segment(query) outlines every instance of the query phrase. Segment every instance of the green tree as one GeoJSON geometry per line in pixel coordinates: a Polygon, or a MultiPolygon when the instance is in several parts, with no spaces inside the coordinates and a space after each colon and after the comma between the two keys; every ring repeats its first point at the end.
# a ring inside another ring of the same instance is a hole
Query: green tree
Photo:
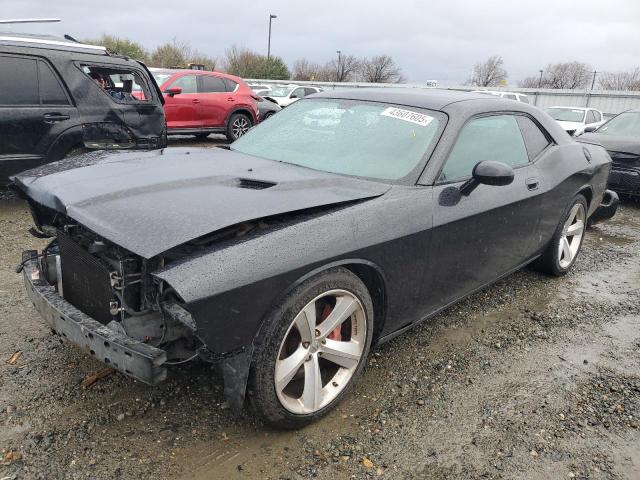
{"type": "Polygon", "coordinates": [[[241,48],[234,45],[225,52],[224,67],[228,73],[244,78],[255,78],[284,80],[290,78],[289,70],[283,60],[279,57],[270,57],[268,60],[265,56],[249,50],[245,48],[241,48]]]}
{"type": "Polygon", "coordinates": [[[84,43],[95,45],[100,45],[105,47],[112,53],[129,57],[137,60],[146,61],[148,56],[147,52],[141,44],[140,44],[127,38],[104,34],[98,39],[85,40],[84,43]]]}
{"type": "Polygon", "coordinates": [[[157,47],[152,53],[149,60],[150,66],[163,68],[178,67],[184,67],[187,62],[188,45],[178,42],[174,39],[172,42],[168,42],[157,47]]]}

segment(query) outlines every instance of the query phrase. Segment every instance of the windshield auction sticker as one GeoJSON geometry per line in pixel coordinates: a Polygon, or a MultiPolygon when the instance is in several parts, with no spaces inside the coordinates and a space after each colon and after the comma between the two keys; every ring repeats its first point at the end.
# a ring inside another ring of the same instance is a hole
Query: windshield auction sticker
{"type": "Polygon", "coordinates": [[[406,121],[423,126],[427,126],[433,121],[434,117],[419,113],[403,109],[393,107],[389,107],[382,111],[381,115],[398,119],[406,121]]]}

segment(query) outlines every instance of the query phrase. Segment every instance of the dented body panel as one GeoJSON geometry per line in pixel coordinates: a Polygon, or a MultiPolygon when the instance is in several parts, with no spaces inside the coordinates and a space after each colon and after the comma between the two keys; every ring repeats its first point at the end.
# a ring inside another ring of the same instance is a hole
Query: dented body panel
{"type": "MultiPolygon", "coordinates": [[[[58,91],[55,99],[42,99],[36,104],[1,105],[0,112],[0,185],[8,183],[11,176],[37,166],[58,160],[79,149],[150,149],[166,147],[167,141],[162,95],[145,66],[137,61],[104,53],[87,52],[80,49],[51,48],[47,45],[23,44],[4,40],[0,44],[0,68],[9,68],[15,64],[21,67],[14,74],[5,69],[4,75],[16,83],[24,82],[22,71],[32,65],[38,82],[43,85],[44,73],[58,91]],[[117,101],[83,70],[86,66],[112,71],[126,71],[136,75],[148,97],[145,101],[117,101]]],[[[40,96],[46,95],[41,90],[40,96]]]]}

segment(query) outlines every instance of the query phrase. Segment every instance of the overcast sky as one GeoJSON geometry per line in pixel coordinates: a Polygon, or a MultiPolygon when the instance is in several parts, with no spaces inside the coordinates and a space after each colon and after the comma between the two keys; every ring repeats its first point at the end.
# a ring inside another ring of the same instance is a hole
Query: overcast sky
{"type": "Polygon", "coordinates": [[[493,0],[371,0],[356,2],[324,0],[314,2],[275,0],[269,2],[184,0],[127,1],[113,0],[98,2],[90,0],[3,0],[4,7],[0,18],[58,17],[64,20],[59,24],[13,26],[10,30],[59,34],[67,33],[77,38],[97,37],[104,33],[127,37],[141,43],[149,50],[172,38],[187,42],[204,53],[221,58],[226,48],[234,44],[266,54],[269,13],[277,14],[272,31],[272,54],[280,56],[291,66],[296,59],[304,57],[319,64],[337,56],[336,50],[359,56],[389,54],[395,59],[411,83],[434,79],[445,85],[460,83],[469,77],[473,64],[492,55],[502,55],[511,86],[524,77],[536,74],[550,62],[578,60],[589,63],[598,71],[616,71],[640,67],[640,0],[593,0],[567,1],[559,0],[515,1],[493,0]]]}

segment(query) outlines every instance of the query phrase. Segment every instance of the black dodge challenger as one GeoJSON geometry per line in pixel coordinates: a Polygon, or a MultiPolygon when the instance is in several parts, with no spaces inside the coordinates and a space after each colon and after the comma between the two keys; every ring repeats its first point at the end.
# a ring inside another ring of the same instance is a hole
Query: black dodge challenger
{"type": "Polygon", "coordinates": [[[640,109],[624,111],[596,129],[589,128],[578,140],[582,142],[593,142],[601,145],[606,148],[612,159],[612,170],[609,177],[608,184],[610,188],[618,193],[631,196],[640,197],[640,109]]]}
{"type": "Polygon", "coordinates": [[[32,234],[53,239],[42,252],[26,251],[20,265],[30,299],[51,328],[112,367],[143,382],[154,384],[166,378],[166,366],[197,358],[220,364],[227,398],[237,408],[247,400],[266,421],[282,429],[302,426],[330,411],[343,398],[362,371],[372,344],[390,339],[455,302],[534,261],[553,276],[566,273],[578,256],[588,219],[600,207],[612,162],[602,146],[574,142],[549,115],[523,103],[458,92],[403,89],[325,92],[297,102],[224,149],[172,148],[151,152],[93,153],[52,164],[15,176],[16,187],[30,203],[35,223],[32,234]]]}

